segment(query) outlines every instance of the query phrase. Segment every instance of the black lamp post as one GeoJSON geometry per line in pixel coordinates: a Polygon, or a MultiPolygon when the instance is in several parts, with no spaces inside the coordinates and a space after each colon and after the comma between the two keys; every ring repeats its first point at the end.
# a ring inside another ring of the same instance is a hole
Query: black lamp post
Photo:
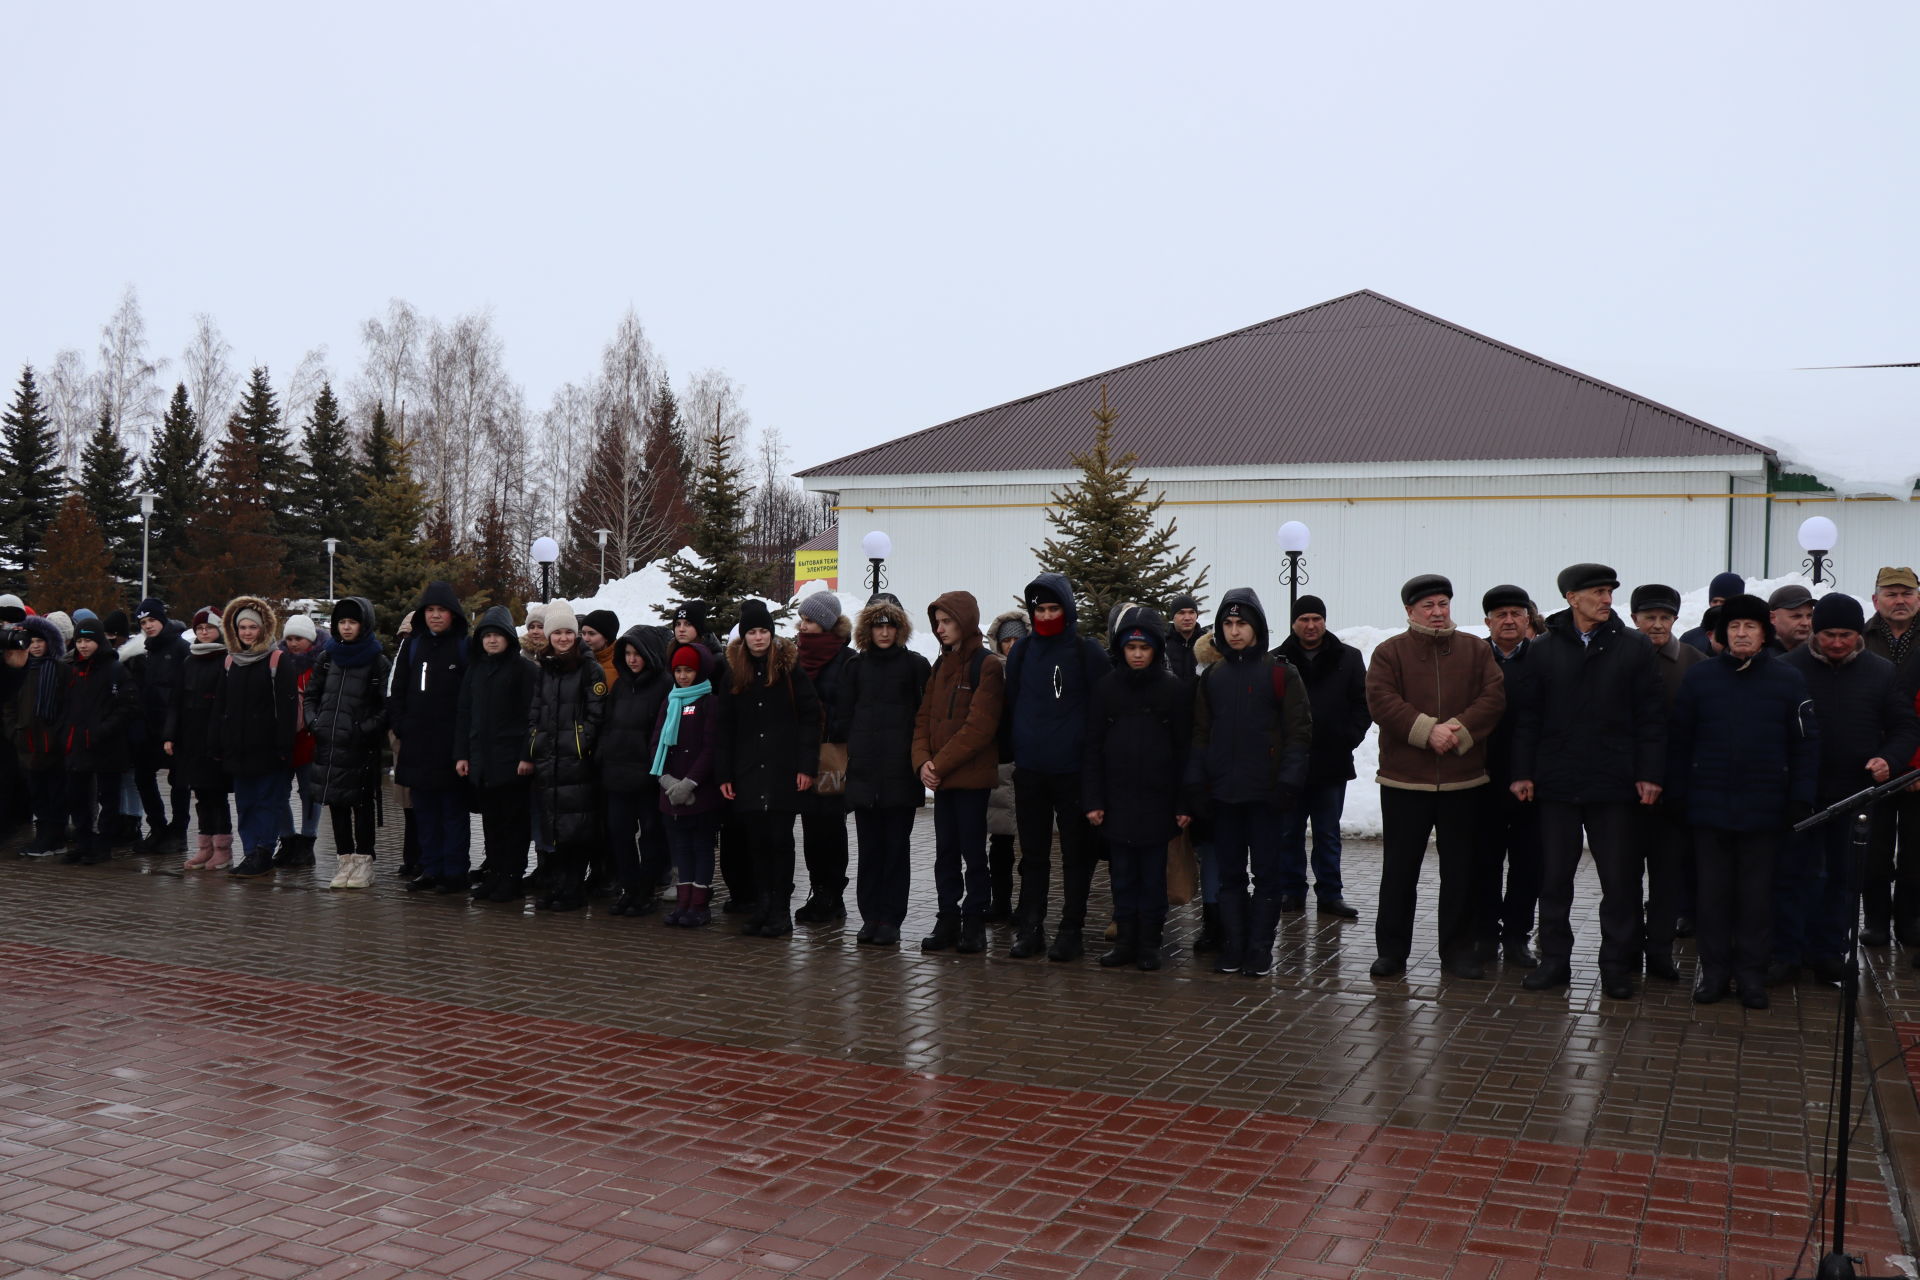
{"type": "Polygon", "coordinates": [[[541,536],[535,540],[532,546],[532,556],[541,567],[541,598],[543,602],[551,599],[551,573],[553,564],[557,559],[559,552],[557,541],[548,536],[541,536]]]}
{"type": "Polygon", "coordinates": [[[1308,581],[1308,575],[1301,565],[1302,558],[1310,543],[1310,531],[1307,525],[1298,521],[1287,521],[1279,528],[1276,535],[1279,546],[1285,555],[1287,562],[1280,575],[1280,583],[1288,588],[1290,616],[1298,597],[1300,586],[1308,581]]]}
{"type": "Polygon", "coordinates": [[[861,545],[863,553],[869,561],[867,580],[869,599],[881,593],[886,583],[884,563],[891,553],[891,539],[886,533],[876,530],[864,535],[861,545]]]}

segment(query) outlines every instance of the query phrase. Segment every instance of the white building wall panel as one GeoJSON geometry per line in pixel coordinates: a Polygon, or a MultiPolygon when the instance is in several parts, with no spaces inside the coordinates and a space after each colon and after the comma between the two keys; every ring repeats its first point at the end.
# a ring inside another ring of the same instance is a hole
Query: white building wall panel
{"type": "MultiPolygon", "coordinates": [[[[1215,602],[1227,587],[1251,585],[1275,612],[1283,599],[1274,531],[1283,520],[1300,519],[1314,531],[1305,589],[1327,598],[1335,626],[1396,623],[1402,619],[1398,586],[1415,572],[1448,573],[1474,618],[1480,593],[1496,583],[1517,581],[1550,607],[1557,571],[1576,560],[1599,559],[1615,566],[1626,586],[1660,580],[1685,590],[1701,586],[1728,561],[1729,509],[1766,504],[1764,498],[1728,499],[1726,472],[1660,475],[1617,473],[1577,476],[1421,477],[1167,483],[1167,514],[1178,520],[1181,541],[1212,567],[1205,596],[1215,602]]],[[[871,528],[890,534],[895,552],[887,567],[890,587],[917,615],[941,590],[972,590],[987,616],[1006,606],[1041,566],[1033,552],[1050,533],[1044,515],[1049,485],[961,485],[841,490],[842,579],[851,595],[860,576],[859,540],[871,528]]]]}

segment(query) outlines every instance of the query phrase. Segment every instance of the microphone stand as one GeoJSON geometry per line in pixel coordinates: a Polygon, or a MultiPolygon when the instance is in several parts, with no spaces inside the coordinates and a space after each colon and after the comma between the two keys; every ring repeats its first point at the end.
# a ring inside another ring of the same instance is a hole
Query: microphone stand
{"type": "MultiPolygon", "coordinates": [[[[1843,1028],[1838,1149],[1835,1155],[1833,1236],[1830,1251],[1821,1259],[1813,1280],[1875,1280],[1858,1276],[1854,1269],[1856,1260],[1845,1253],[1844,1245],[1846,1217],[1854,1055],[1858,1013],[1859,971],[1859,910],[1857,892],[1848,895],[1852,903],[1847,929],[1842,999],[1843,1028]]],[[[1879,800],[1920,780],[1920,768],[1863,790],[1793,825],[1794,834],[1809,830],[1846,815],[1852,819],[1849,862],[1850,884],[1862,884],[1867,863],[1872,807],[1879,800]]]]}

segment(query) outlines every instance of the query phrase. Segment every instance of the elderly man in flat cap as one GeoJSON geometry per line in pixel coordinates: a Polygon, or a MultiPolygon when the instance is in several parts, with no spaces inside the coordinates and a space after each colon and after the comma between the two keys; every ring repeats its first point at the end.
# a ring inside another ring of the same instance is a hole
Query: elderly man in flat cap
{"type": "Polygon", "coordinates": [[[1368,711],[1380,728],[1378,773],[1383,817],[1383,859],[1376,937],[1378,955],[1369,972],[1378,979],[1404,974],[1411,947],[1420,870],[1430,834],[1441,862],[1437,947],[1444,971],[1455,978],[1480,979],[1486,974],[1474,952],[1473,921],[1476,829],[1482,807],[1479,792],[1488,785],[1487,745],[1506,705],[1503,677],[1489,645],[1457,631],[1451,619],[1452,583],[1435,573],[1407,581],[1401,592],[1408,619],[1408,630],[1377,645],[1367,670],[1365,688],[1368,711]]]}
{"type": "Polygon", "coordinates": [[[1569,607],[1548,619],[1547,634],[1531,647],[1529,695],[1522,704],[1515,734],[1512,793],[1538,806],[1541,836],[1540,963],[1522,985],[1539,991],[1567,985],[1571,978],[1573,884],[1585,840],[1592,850],[1602,889],[1600,966],[1603,991],[1610,998],[1631,999],[1642,963],[1640,859],[1635,848],[1634,809],[1658,803],[1665,771],[1666,698],[1653,647],[1644,635],[1628,628],[1611,607],[1619,578],[1609,566],[1584,562],[1561,572],[1556,585],[1569,607]]]}

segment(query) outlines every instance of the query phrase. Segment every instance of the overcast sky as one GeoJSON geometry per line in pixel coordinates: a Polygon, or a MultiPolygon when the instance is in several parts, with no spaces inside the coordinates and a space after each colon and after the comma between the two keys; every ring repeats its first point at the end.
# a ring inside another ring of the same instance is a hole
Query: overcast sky
{"type": "Polygon", "coordinates": [[[1914,248],[1920,5],[1672,5],[671,4],[59,5],[6,2],[0,123],[6,163],[0,361],[45,363],[63,346],[92,350],[125,285],[137,286],[157,353],[177,356],[196,311],[215,315],[241,362],[286,367],[321,343],[342,380],[359,365],[358,323],[398,296],[441,318],[489,306],[532,407],[587,371],[629,304],[675,371],[721,365],[743,383],[755,422],[782,429],[797,466],[1366,286],[1744,433],[1858,454],[1858,471],[1920,470],[1920,370],[1795,374],[1794,366],[1920,359],[1914,248]]]}

